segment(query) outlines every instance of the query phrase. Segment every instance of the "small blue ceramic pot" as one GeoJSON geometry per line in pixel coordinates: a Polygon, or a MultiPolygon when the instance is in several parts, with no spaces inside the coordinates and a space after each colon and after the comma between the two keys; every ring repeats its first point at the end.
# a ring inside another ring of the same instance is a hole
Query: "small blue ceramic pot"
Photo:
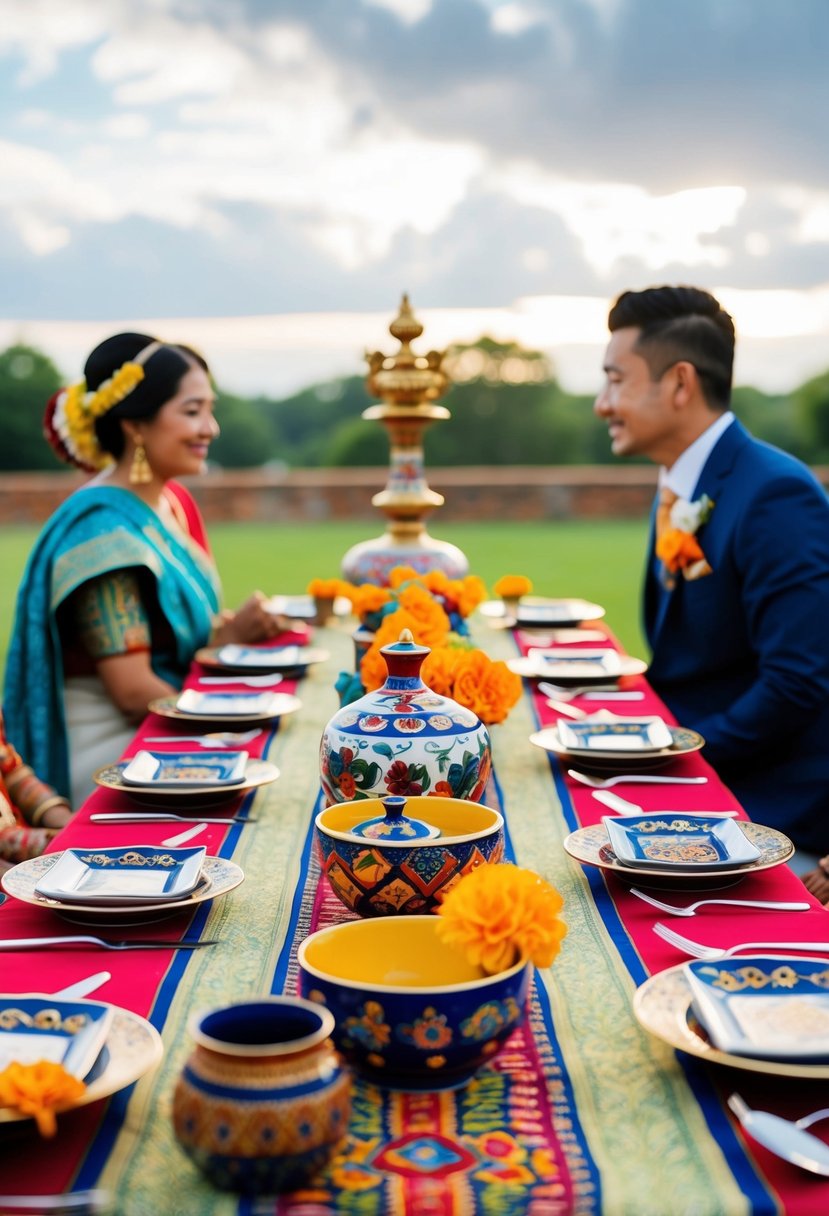
{"type": "Polygon", "coordinates": [[[181,1073],[173,1095],[173,1127],[180,1144],[215,1186],[247,1194],[272,1193],[299,1188],[327,1162],[347,1128],[350,1111],[350,1079],[329,1039],[335,1024],[330,1012],[305,999],[289,997],[263,997],[194,1015],[187,1027],[197,1046],[181,1073]]]}

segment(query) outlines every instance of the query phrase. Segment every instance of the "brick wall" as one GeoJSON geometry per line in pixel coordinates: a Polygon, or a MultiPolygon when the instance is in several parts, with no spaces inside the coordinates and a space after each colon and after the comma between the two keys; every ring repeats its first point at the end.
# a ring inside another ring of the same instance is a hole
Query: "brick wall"
{"type": "MultiPolygon", "coordinates": [[[[656,471],[652,465],[619,465],[608,466],[512,467],[477,467],[428,470],[429,485],[447,499],[437,517],[451,521],[643,517],[648,513],[655,489],[656,471]]],[[[208,522],[229,520],[297,522],[351,519],[377,521],[380,515],[371,504],[371,496],[385,486],[386,470],[379,468],[274,471],[265,469],[229,471],[217,470],[189,482],[208,522]]],[[[57,473],[0,474],[0,524],[42,523],[69,492],[84,482],[80,475],[57,473]]],[[[815,470],[824,486],[829,486],[829,467],[815,470]]]]}

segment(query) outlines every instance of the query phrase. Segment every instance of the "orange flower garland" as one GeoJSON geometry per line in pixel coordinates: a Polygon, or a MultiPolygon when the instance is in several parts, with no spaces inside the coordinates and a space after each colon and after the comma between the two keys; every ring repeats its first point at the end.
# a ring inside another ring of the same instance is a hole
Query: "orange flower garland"
{"type": "Polygon", "coordinates": [[[85,1091],[84,1083],[68,1072],[62,1065],[44,1060],[33,1064],[10,1063],[0,1074],[0,1107],[11,1107],[35,1118],[40,1134],[47,1139],[53,1137],[57,1129],[55,1108],[69,1106],[81,1098],[85,1091]]]}
{"type": "Polygon", "coordinates": [[[440,920],[437,929],[438,935],[445,943],[461,947],[471,962],[481,966],[486,973],[492,975],[508,969],[520,960],[528,960],[538,967],[550,966],[568,929],[559,915],[563,906],[563,899],[557,890],[533,872],[510,864],[481,865],[464,876],[447,894],[437,911],[440,920]]]}

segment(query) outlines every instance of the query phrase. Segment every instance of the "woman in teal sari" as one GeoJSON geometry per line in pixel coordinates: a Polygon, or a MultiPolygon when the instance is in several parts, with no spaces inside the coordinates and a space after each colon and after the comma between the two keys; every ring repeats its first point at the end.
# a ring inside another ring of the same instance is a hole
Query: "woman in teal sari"
{"type": "Polygon", "coordinates": [[[219,430],[213,414],[214,394],[205,362],[189,348],[165,344],[143,334],[119,334],[98,346],[87,361],[84,380],[54,396],[47,408],[45,433],[60,457],[96,475],[67,499],[49,520],[31,555],[21,585],[6,671],[4,706],[9,738],[41,777],[77,805],[93,790],[92,772],[121,756],[152,700],[179,689],[197,648],[212,643],[260,641],[279,632],[283,623],[266,609],[259,591],[236,613],[220,612],[220,587],[200,517],[191,496],[172,478],[203,472],[209,447],[219,430]]]}

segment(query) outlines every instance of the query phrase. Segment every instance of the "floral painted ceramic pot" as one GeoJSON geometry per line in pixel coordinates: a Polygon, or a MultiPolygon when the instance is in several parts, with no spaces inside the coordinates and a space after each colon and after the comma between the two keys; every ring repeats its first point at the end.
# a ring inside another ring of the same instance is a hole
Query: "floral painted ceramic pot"
{"type": "Polygon", "coordinates": [[[173,1096],[173,1127],[179,1143],[215,1186],[247,1194],[273,1193],[303,1186],[327,1161],[347,1129],[350,1111],[350,1078],[330,1040],[335,1025],[331,1012],[309,1001],[293,997],[264,997],[194,1015],[187,1027],[196,1045],[179,1078],[173,1096]]]}
{"type": "Polygon", "coordinates": [[[442,797],[417,797],[405,799],[405,815],[438,828],[440,834],[433,838],[409,839],[367,838],[354,830],[373,814],[379,814],[388,801],[363,800],[337,804],[320,811],[315,820],[317,845],[322,869],[339,899],[351,910],[364,917],[433,913],[448,891],[466,874],[481,864],[502,862],[504,850],[504,821],[499,812],[481,803],[442,797]]]}
{"type": "Polygon", "coordinates": [[[437,916],[387,917],[339,923],[314,932],[301,943],[298,954],[300,992],[330,1009],[335,1019],[334,1041],[348,1061],[374,1082],[393,1088],[431,1091],[465,1085],[480,1067],[493,1058],[524,1017],[534,966],[525,959],[494,975],[487,975],[458,948],[439,940],[437,916]]]}
{"type": "Polygon", "coordinates": [[[395,794],[408,797],[429,794],[479,801],[483,796],[491,769],[491,745],[487,729],[476,715],[453,700],[432,691],[421,681],[420,670],[430,648],[415,644],[409,631],[404,629],[399,642],[381,648],[389,673],[382,687],[341,708],[324,729],[320,750],[321,780],[327,804],[395,794]]]}

